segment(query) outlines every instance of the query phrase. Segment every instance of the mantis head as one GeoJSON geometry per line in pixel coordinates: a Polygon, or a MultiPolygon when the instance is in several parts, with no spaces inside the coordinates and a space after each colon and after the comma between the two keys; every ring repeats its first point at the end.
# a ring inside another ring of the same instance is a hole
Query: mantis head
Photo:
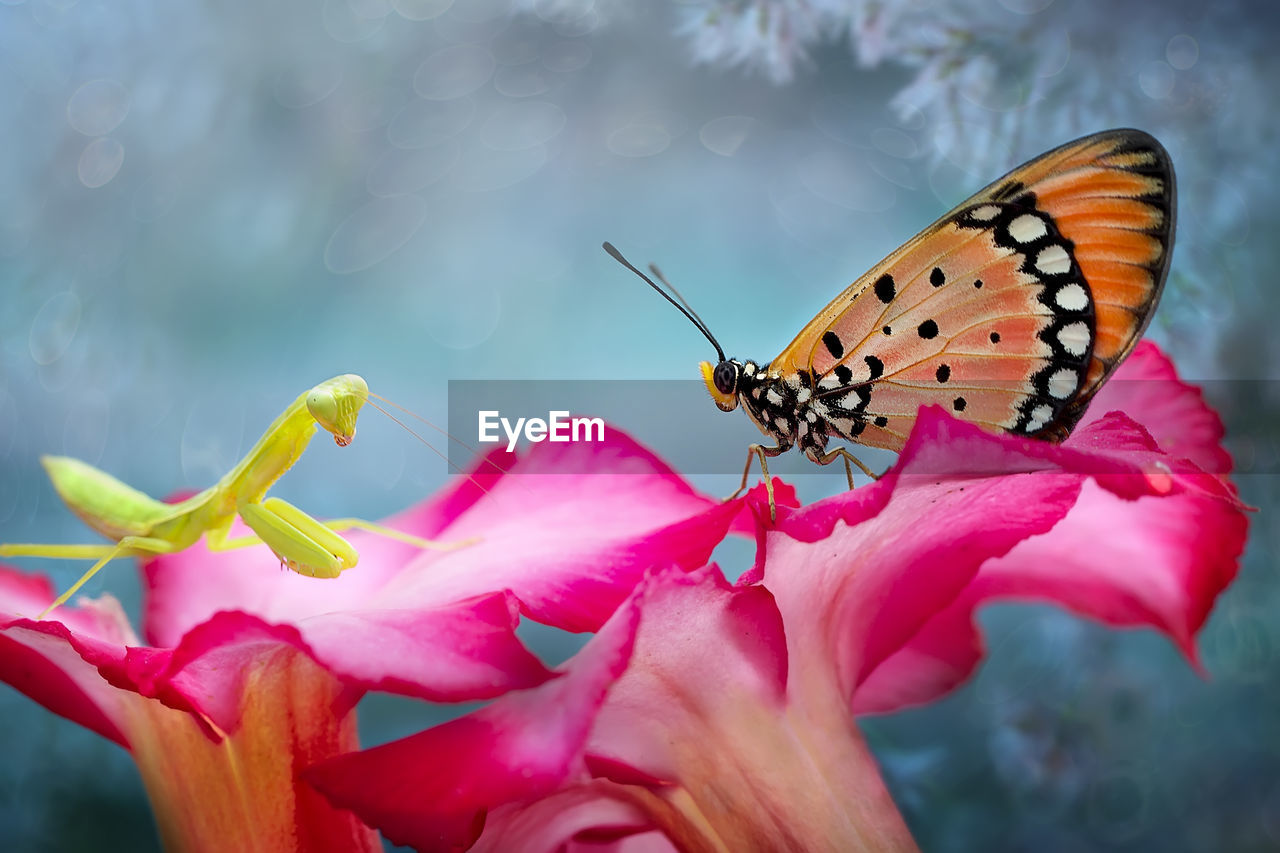
{"type": "Polygon", "coordinates": [[[318,424],[333,435],[338,446],[347,446],[355,436],[356,423],[360,409],[368,398],[368,386],[363,378],[355,374],[343,374],[317,385],[306,394],[306,405],[309,412],[318,424]]]}

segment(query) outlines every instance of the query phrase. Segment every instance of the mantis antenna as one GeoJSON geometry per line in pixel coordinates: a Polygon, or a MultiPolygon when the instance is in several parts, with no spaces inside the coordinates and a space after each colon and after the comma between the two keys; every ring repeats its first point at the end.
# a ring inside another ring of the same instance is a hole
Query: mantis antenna
{"type": "MultiPolygon", "coordinates": [[[[379,394],[370,391],[368,395],[418,420],[481,459],[483,463],[503,474],[508,474],[508,470],[480,453],[480,451],[423,416],[379,394]]],[[[381,406],[370,401],[370,405],[407,431],[439,456],[455,471],[469,477],[462,469],[451,461],[446,454],[442,453],[428,441],[381,406]]]]}

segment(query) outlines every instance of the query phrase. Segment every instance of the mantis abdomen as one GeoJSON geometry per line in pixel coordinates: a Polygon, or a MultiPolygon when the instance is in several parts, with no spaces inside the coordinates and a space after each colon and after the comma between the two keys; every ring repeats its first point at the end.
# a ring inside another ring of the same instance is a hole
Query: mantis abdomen
{"type": "Polygon", "coordinates": [[[45,455],[41,461],[58,494],[84,523],[115,541],[129,535],[146,536],[157,523],[173,516],[176,506],[158,501],[83,461],[70,457],[45,455]]]}

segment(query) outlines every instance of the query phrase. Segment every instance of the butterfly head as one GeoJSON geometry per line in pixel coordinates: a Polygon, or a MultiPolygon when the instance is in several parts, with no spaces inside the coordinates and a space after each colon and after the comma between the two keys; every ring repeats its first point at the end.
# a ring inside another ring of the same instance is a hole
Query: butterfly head
{"type": "Polygon", "coordinates": [[[703,379],[715,403],[722,411],[729,412],[737,408],[738,404],[737,392],[743,366],[738,360],[726,359],[714,366],[708,361],[701,362],[700,367],[703,379]]]}

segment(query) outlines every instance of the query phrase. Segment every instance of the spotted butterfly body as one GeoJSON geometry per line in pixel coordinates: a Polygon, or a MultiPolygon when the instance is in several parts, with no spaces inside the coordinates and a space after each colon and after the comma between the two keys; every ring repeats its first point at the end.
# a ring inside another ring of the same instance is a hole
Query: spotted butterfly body
{"type": "Polygon", "coordinates": [[[722,358],[719,364],[702,363],[703,377],[719,408],[729,411],[740,403],[753,422],[778,446],[764,449],[770,456],[798,446],[810,459],[825,464],[835,457],[825,449],[831,437],[900,451],[921,407],[936,403],[959,418],[993,429],[1057,442],[1069,433],[1102,383],[1134,346],[1151,318],[1166,277],[1174,238],[1175,182],[1170,158],[1157,140],[1138,130],[1112,130],[1067,143],[1014,170],[938,220],[852,284],[815,317],[777,358],[766,364],[722,358]]]}

